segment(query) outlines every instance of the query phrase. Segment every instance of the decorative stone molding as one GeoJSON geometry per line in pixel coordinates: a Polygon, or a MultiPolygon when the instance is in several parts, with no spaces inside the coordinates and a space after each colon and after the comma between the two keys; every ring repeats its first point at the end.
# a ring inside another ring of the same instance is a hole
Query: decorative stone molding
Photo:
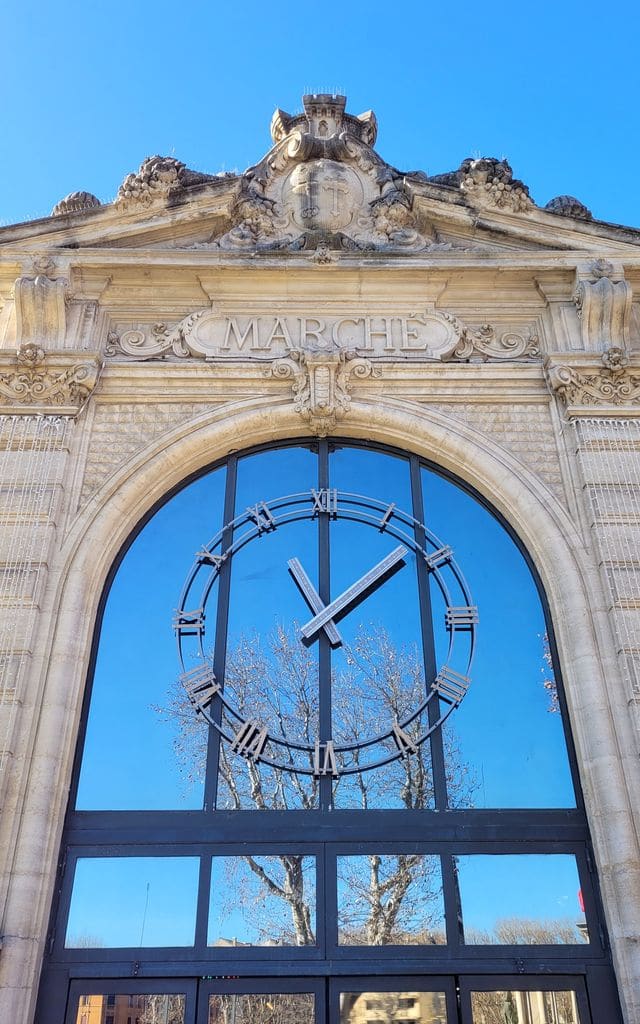
{"type": "Polygon", "coordinates": [[[136,174],[129,174],[124,180],[119,188],[115,203],[117,207],[126,212],[130,209],[137,210],[166,200],[173,192],[204,182],[214,180],[216,176],[190,170],[184,163],[174,158],[155,155],[145,159],[136,174]]]}
{"type": "Polygon", "coordinates": [[[585,269],[579,267],[576,274],[577,280],[574,300],[581,323],[583,346],[588,351],[602,351],[613,346],[625,347],[628,341],[628,335],[632,301],[632,289],[626,281],[622,270],[617,271],[612,263],[604,259],[597,259],[585,269]]]}
{"type": "Polygon", "coordinates": [[[47,345],[53,348],[63,348],[66,332],[66,304],[69,298],[68,281],[65,277],[54,277],[55,267],[54,261],[48,256],[41,256],[33,259],[34,276],[23,275],[17,279],[14,286],[14,293],[17,327],[17,341],[23,345],[47,345]]]}
{"type": "MultiPolygon", "coordinates": [[[[533,324],[515,330],[506,328],[499,330],[490,323],[471,328],[450,312],[431,309],[394,316],[371,316],[364,314],[345,316],[298,316],[274,313],[270,315],[225,316],[219,310],[205,309],[194,312],[172,327],[163,322],[121,331],[111,330],[107,337],[106,356],[118,358],[125,357],[138,360],[191,358],[220,361],[244,359],[261,360],[285,357],[293,350],[321,353],[351,351],[362,357],[376,359],[478,361],[536,359],[540,354],[539,340],[533,324]]],[[[321,260],[328,258],[325,251],[318,249],[321,260]]]]}
{"type": "Polygon", "coordinates": [[[291,381],[295,409],[310,426],[318,437],[326,436],[348,411],[351,400],[352,378],[358,380],[380,377],[382,371],[367,359],[358,357],[356,353],[343,350],[337,353],[312,353],[294,349],[285,359],[276,360],[266,372],[270,376],[291,381]]]}
{"type": "Polygon", "coordinates": [[[72,213],[84,211],[96,208],[101,206],[100,200],[94,195],[85,191],[77,191],[69,194],[54,206],[51,216],[60,216],[72,213]]]}
{"type": "Polygon", "coordinates": [[[629,366],[629,361],[622,349],[618,347],[612,347],[603,353],[599,362],[585,360],[584,356],[578,353],[564,354],[562,363],[550,356],[545,363],[545,373],[550,390],[559,396],[565,405],[568,416],[592,415],[619,415],[624,411],[625,415],[640,415],[640,364],[635,372],[629,366]]]}
{"type": "Polygon", "coordinates": [[[101,367],[99,359],[92,353],[82,353],[82,360],[76,352],[57,352],[54,356],[46,355],[43,349],[35,344],[30,343],[21,346],[17,353],[0,352],[0,412],[17,412],[24,406],[29,413],[55,410],[58,414],[75,415],[90,396],[96,385],[101,367]]]}
{"type": "Polygon", "coordinates": [[[565,195],[560,195],[552,199],[545,205],[544,210],[561,216],[565,216],[586,221],[592,220],[593,216],[591,212],[586,206],[573,196],[565,195]]]}
{"type": "Polygon", "coordinates": [[[519,213],[531,211],[535,205],[529,194],[529,189],[522,181],[513,178],[512,168],[506,160],[484,157],[479,159],[468,158],[463,161],[458,170],[430,177],[428,182],[458,187],[470,204],[480,208],[494,208],[519,213]]]}

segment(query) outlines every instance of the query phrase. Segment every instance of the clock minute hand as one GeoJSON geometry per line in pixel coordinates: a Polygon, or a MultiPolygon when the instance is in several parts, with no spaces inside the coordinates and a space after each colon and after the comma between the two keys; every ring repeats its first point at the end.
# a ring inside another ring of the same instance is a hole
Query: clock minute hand
{"type": "Polygon", "coordinates": [[[309,621],[301,627],[301,633],[307,639],[314,635],[322,626],[350,604],[383,576],[407,554],[407,548],[399,546],[377,564],[309,621]]]}
{"type": "MultiPolygon", "coordinates": [[[[312,611],[318,613],[324,610],[325,606],[311,582],[301,564],[297,558],[293,558],[288,561],[289,570],[306,599],[312,611]]],[[[342,639],[333,622],[330,619],[324,626],[325,632],[333,646],[338,646],[342,644],[342,639]]]]}

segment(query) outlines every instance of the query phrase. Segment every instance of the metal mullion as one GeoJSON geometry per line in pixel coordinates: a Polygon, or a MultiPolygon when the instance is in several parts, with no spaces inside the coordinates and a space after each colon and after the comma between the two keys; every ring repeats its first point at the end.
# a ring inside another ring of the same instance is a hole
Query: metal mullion
{"type": "Polygon", "coordinates": [[[361,812],[339,809],[328,812],[317,810],[232,810],[219,810],[214,819],[204,811],[139,812],[77,812],[70,818],[65,841],[69,847],[126,844],[163,844],[167,849],[187,843],[208,843],[222,839],[240,842],[255,838],[257,829],[263,828],[263,835],[293,842],[316,841],[332,842],[374,840],[382,834],[392,834],[398,842],[405,842],[419,835],[432,841],[489,844],[514,842],[518,846],[541,844],[550,851],[566,844],[577,850],[587,841],[587,830],[580,811],[546,810],[513,811],[464,809],[448,811],[445,817],[433,810],[422,811],[417,822],[413,811],[395,809],[361,812]]]}
{"type": "MultiPolygon", "coordinates": [[[[318,657],[319,699],[319,737],[322,743],[332,738],[331,679],[331,646],[325,630],[320,630],[318,638],[319,649],[318,657]]],[[[331,598],[330,563],[330,540],[329,535],[330,517],[328,513],[318,513],[318,559],[319,585],[318,590],[320,598],[325,605],[329,604],[331,598]]],[[[327,440],[323,438],[318,445],[318,490],[329,489],[329,448],[327,440]]],[[[319,799],[321,808],[330,809],[333,801],[333,780],[330,775],[319,777],[319,799]]]]}
{"type": "MultiPolygon", "coordinates": [[[[232,559],[226,559],[221,568],[219,574],[216,624],[214,648],[213,671],[216,679],[224,686],[231,578],[232,559]]],[[[218,784],[219,754],[221,738],[216,727],[210,726],[208,739],[204,807],[205,811],[212,811],[216,808],[218,784]]],[[[223,517],[224,524],[229,523],[234,519],[237,475],[237,456],[231,456],[227,464],[227,471],[223,517]]],[[[233,527],[228,527],[223,533],[221,544],[221,552],[226,551],[233,541],[233,527]]],[[[222,703],[218,700],[212,710],[213,721],[220,726],[222,717],[222,703]]]]}
{"type": "MultiPolygon", "coordinates": [[[[423,559],[418,557],[416,563],[425,677],[425,686],[428,692],[429,683],[436,680],[437,669],[429,580],[427,567],[423,559]]],[[[434,729],[430,737],[435,806],[437,810],[447,809],[447,795],[444,753],[441,729],[434,729]]],[[[410,456],[410,469],[412,500],[412,514],[419,525],[424,522],[425,514],[422,491],[421,466],[417,456],[410,456]]],[[[428,718],[430,726],[435,726],[440,716],[438,699],[436,695],[428,704],[428,718]]],[[[416,525],[415,530],[416,543],[424,549],[426,542],[424,527],[416,525]]]]}
{"type": "Polygon", "coordinates": [[[194,942],[194,950],[199,952],[207,948],[209,906],[210,899],[212,864],[212,857],[208,852],[200,855],[200,864],[196,911],[196,924],[194,942]]]}
{"type": "Polygon", "coordinates": [[[441,864],[444,908],[445,912],[445,926],[447,941],[447,945],[451,958],[460,957],[462,941],[462,915],[461,900],[455,865],[455,854],[447,849],[442,851],[440,858],[441,864]]]}

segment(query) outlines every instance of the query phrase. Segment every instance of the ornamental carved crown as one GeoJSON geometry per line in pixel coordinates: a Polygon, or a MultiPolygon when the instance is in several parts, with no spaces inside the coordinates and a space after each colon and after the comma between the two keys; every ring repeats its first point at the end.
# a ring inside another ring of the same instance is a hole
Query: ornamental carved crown
{"type": "Polygon", "coordinates": [[[312,94],[303,96],[303,112],[293,116],[277,109],[270,124],[274,146],[260,162],[246,171],[241,177],[233,214],[233,226],[216,242],[221,249],[247,251],[319,251],[324,255],[337,251],[403,250],[416,251],[431,247],[434,241],[428,229],[418,223],[405,176],[383,161],[373,148],[377,131],[376,119],[372,110],[356,116],[346,113],[346,96],[327,94],[312,94]]]}

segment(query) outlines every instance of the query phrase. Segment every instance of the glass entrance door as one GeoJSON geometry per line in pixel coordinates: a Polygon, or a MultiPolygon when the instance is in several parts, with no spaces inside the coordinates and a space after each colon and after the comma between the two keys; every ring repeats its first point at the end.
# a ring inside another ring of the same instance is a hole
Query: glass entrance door
{"type": "Polygon", "coordinates": [[[572,976],[518,978],[495,975],[459,978],[409,976],[326,979],[224,978],[162,982],[126,979],[97,982],[78,981],[72,984],[66,1024],[593,1024],[583,979],[572,976]]]}

